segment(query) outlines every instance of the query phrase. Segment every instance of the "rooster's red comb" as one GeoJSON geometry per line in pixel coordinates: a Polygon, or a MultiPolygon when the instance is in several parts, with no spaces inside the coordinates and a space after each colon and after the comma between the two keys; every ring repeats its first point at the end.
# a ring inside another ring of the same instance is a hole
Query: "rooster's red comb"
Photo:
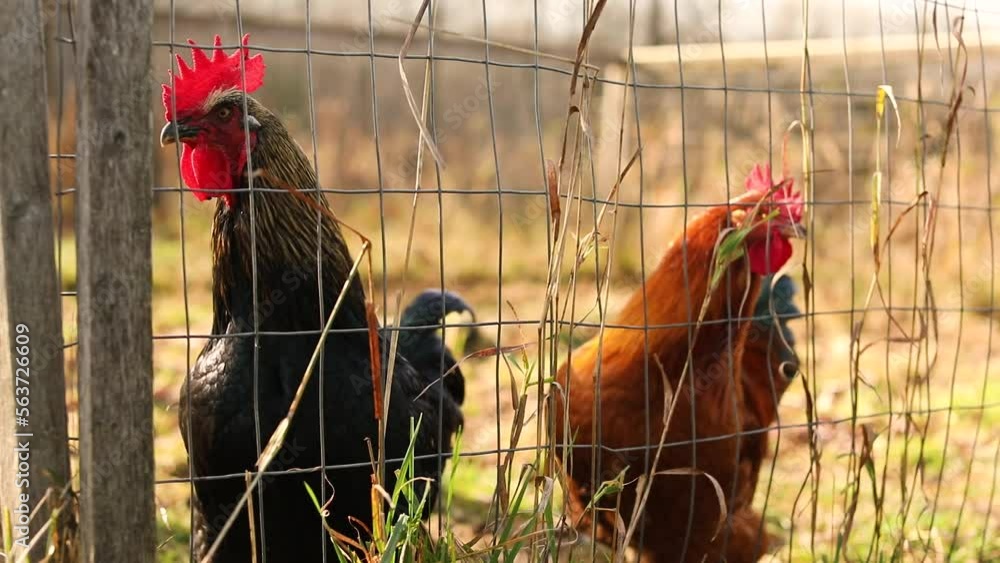
{"type": "Polygon", "coordinates": [[[775,204],[779,205],[779,209],[795,222],[801,221],[803,213],[804,203],[801,193],[794,190],[794,179],[782,177],[777,182],[773,179],[770,164],[756,164],[744,182],[748,192],[770,192],[772,188],[776,188],[772,197],[775,204]]]}
{"type": "Polygon", "coordinates": [[[193,66],[189,67],[187,63],[180,55],[176,55],[178,66],[178,74],[173,77],[172,84],[163,84],[162,98],[165,109],[165,119],[171,122],[174,108],[178,114],[183,114],[201,104],[209,94],[215,91],[235,88],[250,94],[262,85],[265,70],[265,66],[262,55],[249,56],[248,40],[249,33],[242,38],[241,47],[228,57],[221,47],[222,43],[219,35],[215,36],[213,54],[211,60],[194,41],[189,39],[188,43],[192,46],[192,56],[193,66]],[[241,73],[241,55],[243,61],[241,73]]]}

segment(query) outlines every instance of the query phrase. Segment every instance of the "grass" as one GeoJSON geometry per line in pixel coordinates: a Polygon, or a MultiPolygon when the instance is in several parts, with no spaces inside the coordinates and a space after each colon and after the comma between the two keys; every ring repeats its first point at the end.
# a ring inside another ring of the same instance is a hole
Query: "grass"
{"type": "MultiPolygon", "coordinates": [[[[954,560],[1000,555],[1000,525],[988,502],[995,480],[996,425],[1000,422],[1000,369],[994,359],[986,368],[985,357],[1000,352],[998,340],[986,345],[997,320],[995,311],[941,313],[935,370],[922,384],[918,407],[937,413],[905,415],[905,381],[924,377],[907,366],[907,345],[880,343],[866,352],[860,370],[869,386],[860,386],[857,411],[877,434],[874,453],[876,480],[886,479],[881,501],[885,511],[875,558],[911,560],[928,551],[939,558],[951,548],[954,560]],[[905,425],[928,424],[921,452],[918,438],[905,425]],[[905,483],[913,504],[903,512],[899,494],[905,483]],[[914,470],[919,472],[915,491],[911,489],[914,470]]],[[[801,355],[808,345],[817,361],[806,370],[807,381],[816,385],[817,438],[822,472],[815,502],[818,509],[815,525],[799,496],[810,462],[805,395],[799,383],[783,398],[778,448],[772,466],[765,468],[754,506],[767,506],[768,527],[788,543],[774,555],[780,560],[806,561],[815,557],[833,561],[845,499],[847,457],[852,441],[849,353],[851,324],[847,314],[829,314],[863,304],[865,279],[872,267],[864,258],[867,233],[835,228],[846,221],[844,208],[819,206],[811,243],[817,251],[813,334],[798,322],[801,355]],[[846,276],[854,255],[855,286],[846,276]]],[[[495,198],[453,196],[444,198],[445,285],[466,295],[476,307],[486,340],[512,344],[531,340],[529,319],[546,287],[540,264],[546,262],[544,223],[509,225],[500,241],[495,198]],[[503,300],[526,317],[522,329],[490,326],[490,319],[513,317],[509,306],[497,307],[497,287],[503,287],[503,300]],[[500,243],[505,247],[503,270],[498,268],[500,243]]],[[[188,316],[192,335],[208,334],[211,316],[209,251],[210,206],[197,206],[185,195],[186,289],[181,282],[181,241],[175,193],[159,202],[154,229],[154,333],[159,336],[184,335],[188,316]],[[183,291],[187,290],[189,315],[185,314],[183,291]]],[[[942,210],[937,243],[941,249],[935,257],[934,281],[941,309],[997,304],[997,288],[988,284],[989,244],[985,214],[942,210]],[[965,235],[961,249],[953,247],[959,228],[965,235]],[[959,284],[959,258],[966,286],[959,284]]],[[[462,449],[471,454],[509,446],[516,406],[510,394],[513,384],[523,391],[533,374],[488,357],[463,364],[469,386],[462,449]]],[[[469,550],[478,554],[490,544],[493,499],[500,459],[495,455],[468,455],[455,460],[444,486],[449,503],[439,517],[449,518],[444,544],[457,547],[481,537],[469,550]]],[[[180,382],[205,340],[194,337],[189,346],[184,339],[155,341],[155,444],[157,479],[183,478],[187,473],[186,457],[176,422],[180,382]]],[[[646,248],[639,247],[637,223],[624,220],[617,237],[601,243],[602,261],[613,247],[617,264],[631,264],[611,272],[609,301],[614,311],[638,281],[642,263],[649,272],[662,249],[661,240],[677,229],[680,210],[652,209],[645,211],[646,248]]],[[[189,527],[187,484],[157,486],[159,561],[186,561],[189,527]]],[[[914,249],[919,240],[904,230],[896,239],[884,269],[892,268],[892,283],[882,274],[894,304],[908,306],[919,293],[912,283],[914,249]]],[[[508,496],[525,504],[500,532],[507,533],[535,517],[540,528],[551,528],[558,519],[562,499],[557,482],[546,513],[535,515],[525,484],[534,482],[515,470],[508,496]]],[[[439,284],[437,236],[416,236],[407,294],[439,284]]],[[[843,555],[860,559],[870,552],[875,532],[871,483],[863,476],[854,531],[843,555]]],[[[377,196],[340,195],[333,199],[340,215],[366,233],[378,233],[381,225],[364,201],[374,202],[377,196]]],[[[386,197],[386,264],[397,264],[408,210],[403,198],[386,197]]],[[[417,217],[417,233],[437,231],[437,199],[422,195],[417,217]]],[[[869,312],[864,337],[876,341],[891,332],[887,315],[875,308],[869,312]]],[[[586,260],[577,277],[580,304],[594,298],[595,267],[586,260]]],[[[63,238],[63,286],[75,287],[73,239],[63,238]]],[[[653,199],[672,200],[679,187],[669,182],[650,187],[653,199]]],[[[540,441],[530,422],[519,436],[523,446],[540,441]]],[[[75,339],[74,314],[66,313],[66,337],[75,339]]],[[[911,174],[903,162],[894,173],[904,181],[911,174]]],[[[511,471],[534,456],[518,454],[511,471]]],[[[391,269],[386,281],[391,289],[400,279],[391,269]]],[[[376,259],[376,279],[388,270],[376,259]]],[[[593,333],[576,329],[575,342],[593,333]]],[[[558,346],[563,354],[569,344],[563,337],[558,346]]],[[[375,257],[380,256],[381,244],[376,238],[375,257]]],[[[585,560],[590,549],[578,548],[585,560]]],[[[392,530],[400,521],[385,523],[392,530]]]]}
{"type": "MultiPolygon", "coordinates": [[[[995,480],[996,425],[1000,422],[1000,390],[997,363],[983,364],[987,354],[1000,352],[997,341],[985,347],[997,320],[984,313],[946,313],[941,320],[937,367],[919,398],[927,409],[945,409],[932,415],[906,415],[901,391],[913,372],[907,369],[907,347],[895,344],[877,346],[866,353],[861,371],[871,387],[861,387],[857,410],[862,415],[887,412],[892,398],[894,414],[861,418],[877,432],[874,455],[877,479],[888,482],[881,502],[886,509],[876,556],[885,559],[917,559],[925,551],[940,555],[953,547],[955,560],[1000,554],[1000,526],[988,503],[995,480]],[[920,472],[912,506],[905,513],[901,508],[902,460],[920,472]],[[928,426],[922,452],[904,427],[908,418],[928,426]],[[974,450],[971,443],[978,427],[980,435],[974,450]],[[959,322],[963,328],[961,341],[956,337],[959,322]],[[952,376],[957,384],[951,397],[952,376]]],[[[783,398],[779,447],[772,468],[765,468],[754,506],[767,506],[768,527],[789,543],[774,555],[780,560],[805,561],[813,559],[813,525],[818,559],[832,561],[843,511],[846,457],[851,445],[849,370],[845,361],[851,340],[847,315],[815,315],[814,333],[800,340],[800,347],[812,346],[816,364],[805,373],[821,392],[815,398],[820,424],[817,429],[822,475],[817,499],[818,515],[815,525],[797,497],[810,463],[803,388],[798,384],[783,398]]],[[[496,308],[498,282],[503,284],[503,298],[519,311],[534,311],[545,285],[536,265],[545,261],[543,228],[505,230],[503,245],[519,251],[506,253],[502,274],[495,268],[497,240],[489,236],[499,226],[489,207],[466,206],[455,196],[445,215],[458,221],[445,229],[447,287],[467,295],[477,308],[480,321],[511,316],[510,311],[496,308]]],[[[183,293],[187,290],[192,334],[208,334],[211,314],[208,207],[185,206],[188,286],[181,286],[180,240],[174,195],[159,205],[154,236],[154,333],[160,336],[186,333],[183,293]]],[[[530,375],[488,358],[464,364],[469,387],[463,448],[466,452],[481,452],[509,446],[512,430],[509,425],[517,409],[509,394],[512,382],[523,390],[530,375]]],[[[157,479],[185,477],[186,457],[177,427],[177,406],[180,383],[204,341],[195,337],[189,347],[184,340],[158,340],[155,345],[155,443],[157,479]]],[[[490,511],[499,460],[496,455],[471,455],[456,460],[444,485],[449,502],[441,516],[450,519],[446,544],[456,547],[481,536],[494,517],[490,511]]],[[[822,227],[844,220],[839,210],[819,210],[812,243],[823,256],[816,261],[816,312],[843,310],[864,300],[860,282],[853,290],[844,275],[851,253],[839,231],[822,227]]],[[[189,535],[188,485],[172,484],[157,486],[159,561],[186,561],[189,535]]],[[[627,296],[645,255],[647,272],[655,263],[658,241],[639,249],[632,224],[619,239],[606,242],[603,254],[613,245],[621,262],[636,265],[611,274],[611,309],[627,296]]],[[[875,529],[870,483],[864,478],[852,537],[843,554],[859,559],[869,552],[875,529]]],[[[938,288],[958,284],[958,256],[968,264],[988,250],[982,231],[966,239],[958,255],[940,253],[934,281],[938,288]]],[[[422,286],[437,286],[436,237],[417,238],[414,251],[419,258],[410,272],[409,296],[422,286]]],[[[896,303],[909,303],[915,294],[910,280],[912,243],[896,243],[891,256],[895,279],[889,290],[896,303]]],[[[942,291],[940,307],[996,303],[980,273],[965,296],[942,291]]],[[[357,196],[343,196],[346,219],[368,233],[379,232],[370,212],[354,204],[357,196]]],[[[546,514],[536,516],[529,508],[515,510],[519,524],[537,516],[543,529],[557,521],[561,497],[557,482],[546,514]]],[[[939,245],[948,245],[959,228],[974,231],[983,219],[971,217],[963,227],[956,212],[939,224],[939,245]]],[[[648,211],[645,225],[654,232],[672,231],[678,212],[671,210],[648,211]]],[[[63,285],[75,287],[72,237],[64,239],[63,285]]],[[[594,295],[594,269],[589,260],[577,279],[582,302],[594,295]]],[[[871,340],[885,337],[888,317],[874,310],[864,331],[871,340]]],[[[404,206],[393,203],[386,208],[389,226],[406,216],[404,206]]],[[[528,340],[518,330],[505,328],[498,337],[505,344],[528,340]]],[[[524,477],[509,494],[527,504],[524,477]]],[[[523,445],[540,440],[529,423],[520,438],[523,445]]],[[[387,234],[389,265],[395,260],[394,225],[387,234]]],[[[75,335],[73,314],[66,317],[67,336],[75,335]]],[[[496,338],[495,328],[484,326],[487,341],[496,338]]],[[[858,259],[858,281],[869,266],[858,259]]],[[[855,254],[860,255],[866,238],[858,236],[855,254]]],[[[586,329],[577,329],[573,339],[588,337],[586,329]]],[[[511,533],[513,520],[500,532],[511,533]]],[[[674,189],[667,185],[656,189],[668,193],[674,189]]],[[[384,271],[376,260],[377,277],[384,271]]],[[[434,219],[418,216],[430,226],[434,219]]]]}

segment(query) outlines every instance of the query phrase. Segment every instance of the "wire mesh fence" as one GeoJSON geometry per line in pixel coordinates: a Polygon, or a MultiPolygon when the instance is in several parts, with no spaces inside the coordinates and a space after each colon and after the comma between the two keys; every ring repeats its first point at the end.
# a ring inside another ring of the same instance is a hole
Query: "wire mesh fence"
{"type": "MultiPolygon", "coordinates": [[[[182,89],[192,39],[211,59],[214,34],[229,57],[249,32],[249,58],[239,56],[229,111],[239,117],[236,154],[194,156],[195,141],[179,132],[183,99],[149,100],[155,122],[183,142],[155,150],[153,228],[154,409],[158,561],[200,560],[215,548],[217,560],[336,561],[365,553],[385,559],[620,560],[824,559],[991,560],[1000,557],[996,501],[1000,391],[995,382],[997,172],[992,168],[999,10],[976,2],[605,2],[601,1],[278,3],[222,0],[193,3],[156,2],[150,84],[182,89]],[[302,159],[266,149],[276,137],[272,116],[301,150],[302,159]],[[189,169],[214,158],[225,160],[225,181],[200,178],[189,169]],[[424,313],[407,320],[405,306],[428,287],[440,293],[424,313]],[[449,403],[461,403],[462,431],[451,435],[449,403]],[[258,53],[267,66],[259,91],[250,85],[258,53]],[[341,507],[376,506],[350,525],[341,507]],[[752,189],[759,165],[770,165],[764,191],[752,189]],[[422,485],[424,476],[442,484],[437,497],[422,485]],[[444,292],[454,292],[471,311],[448,303],[444,292]]],[[[71,448],[78,433],[76,382],[76,141],[74,94],[87,70],[75,66],[74,4],[56,0],[41,10],[49,35],[50,130],[58,267],[62,288],[71,448]]],[[[115,307],[117,288],[112,279],[96,302],[115,307]]],[[[106,472],[129,460],[108,460],[106,472]]]]}

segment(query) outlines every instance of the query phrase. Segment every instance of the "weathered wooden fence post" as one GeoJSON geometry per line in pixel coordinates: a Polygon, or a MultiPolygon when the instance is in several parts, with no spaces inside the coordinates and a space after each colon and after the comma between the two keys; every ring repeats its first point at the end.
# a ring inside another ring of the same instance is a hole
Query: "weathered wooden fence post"
{"type": "Polygon", "coordinates": [[[80,363],[81,561],[145,563],[154,561],[155,541],[152,380],[151,283],[152,128],[150,78],[152,0],[79,0],[77,14],[77,202],[80,363]]]}
{"type": "MultiPolygon", "coordinates": [[[[0,505],[10,514],[14,527],[11,540],[16,546],[15,553],[21,553],[59,505],[69,474],[61,310],[54,256],[53,224],[49,176],[45,69],[44,18],[37,0],[14,0],[0,12],[0,128],[0,146],[5,147],[0,163],[0,447],[2,463],[0,486],[0,505]],[[52,488],[49,499],[28,526],[22,526],[31,512],[52,488]]],[[[39,560],[49,544],[42,538],[31,552],[33,560],[39,560]]],[[[61,527],[71,515],[66,511],[56,524],[61,527]]]]}

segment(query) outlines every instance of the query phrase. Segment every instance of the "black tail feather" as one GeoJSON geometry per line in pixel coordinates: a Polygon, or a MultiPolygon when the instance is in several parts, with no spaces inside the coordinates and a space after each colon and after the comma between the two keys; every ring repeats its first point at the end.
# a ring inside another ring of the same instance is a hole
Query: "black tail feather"
{"type": "Polygon", "coordinates": [[[399,324],[404,329],[400,335],[399,344],[400,353],[414,366],[428,384],[437,382],[443,374],[448,374],[444,379],[444,387],[459,405],[463,404],[465,392],[464,378],[451,351],[446,347],[442,339],[441,328],[443,317],[453,313],[470,313],[475,318],[471,306],[458,295],[452,292],[429,289],[424,291],[414,298],[402,314],[399,324]]]}

